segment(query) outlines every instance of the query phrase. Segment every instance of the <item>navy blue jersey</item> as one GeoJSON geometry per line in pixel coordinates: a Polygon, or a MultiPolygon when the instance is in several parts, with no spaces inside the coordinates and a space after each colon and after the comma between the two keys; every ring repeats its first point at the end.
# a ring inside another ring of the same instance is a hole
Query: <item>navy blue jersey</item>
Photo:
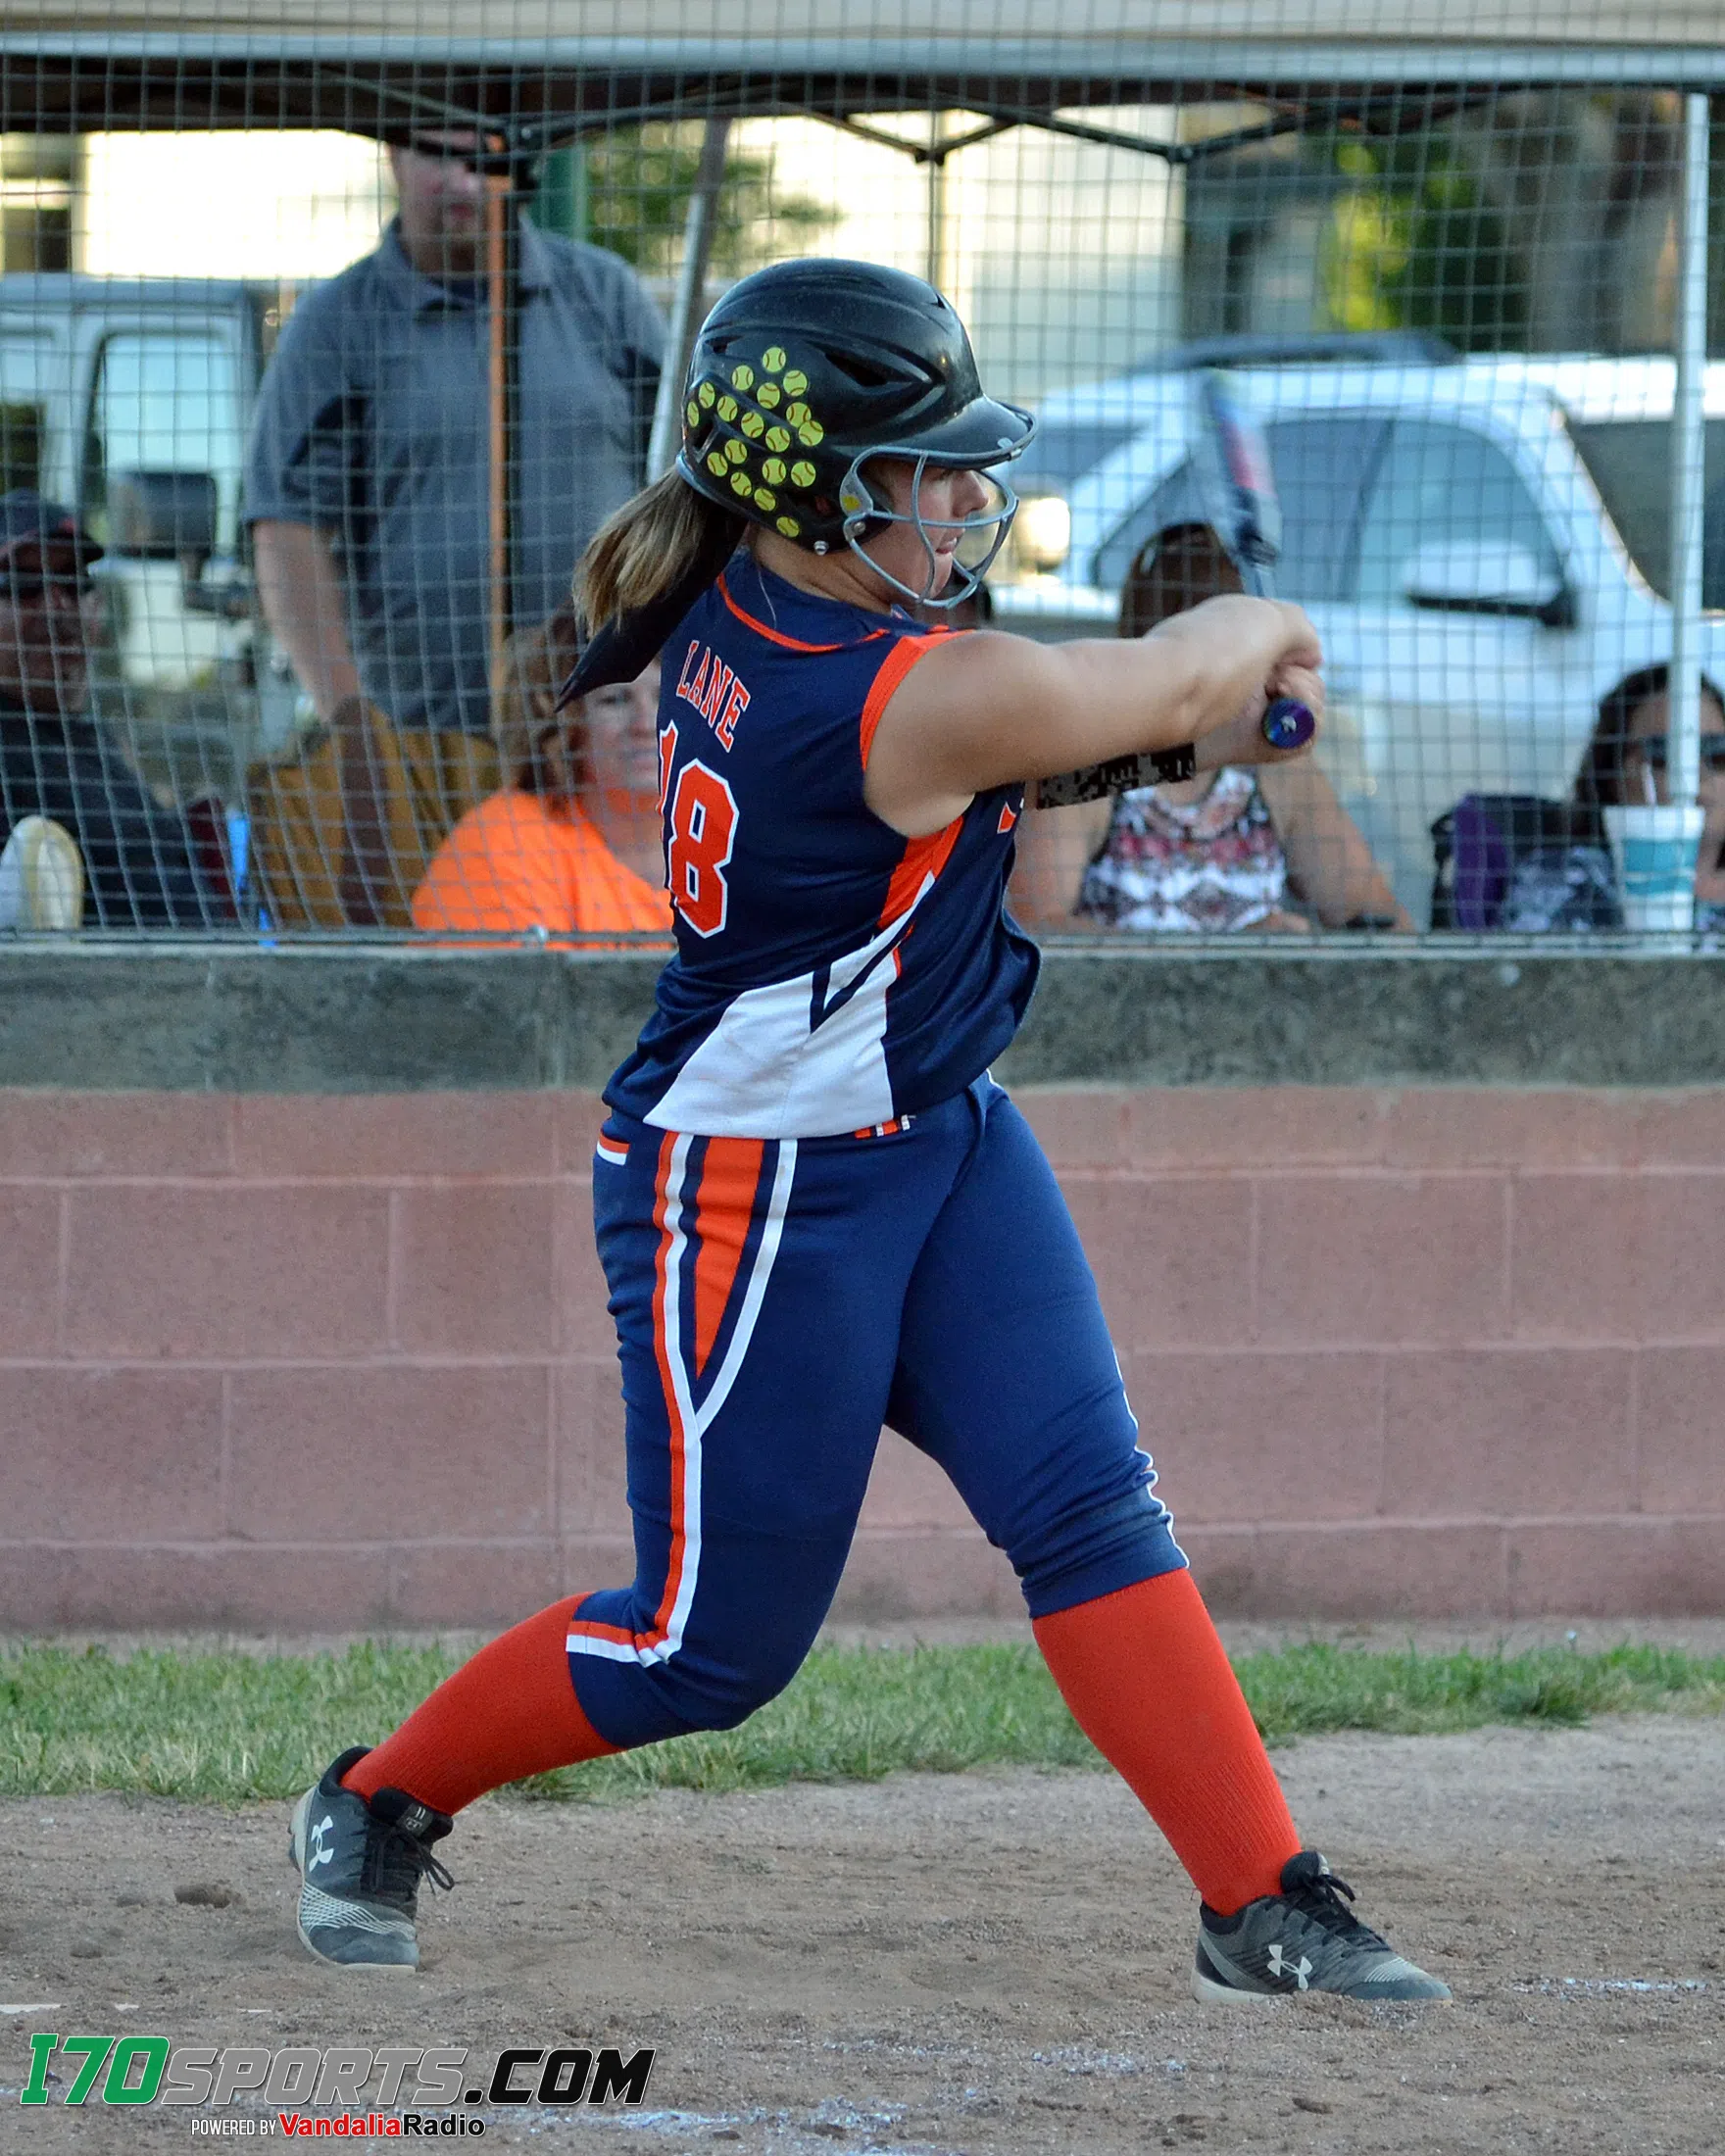
{"type": "Polygon", "coordinates": [[[946,632],[804,592],[740,552],[665,645],[659,727],[662,807],[678,953],[659,979],[656,1011],[604,1096],[612,1107],[656,1127],[705,1135],[777,1139],[866,1131],[953,1097],[977,1078],[1015,1032],[1034,985],[1039,954],[1003,909],[1024,792],[1020,784],[978,795],[964,815],[938,833],[910,841],[874,814],[862,798],[866,759],[880,713],[910,669],[946,632]]]}

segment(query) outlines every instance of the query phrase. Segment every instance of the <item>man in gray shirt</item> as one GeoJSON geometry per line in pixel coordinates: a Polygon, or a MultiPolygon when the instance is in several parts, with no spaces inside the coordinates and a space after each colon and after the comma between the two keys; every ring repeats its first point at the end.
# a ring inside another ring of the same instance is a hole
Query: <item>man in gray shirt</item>
{"type": "MultiPolygon", "coordinates": [[[[401,209],[376,251],[308,295],[292,316],[262,385],[247,465],[245,494],[264,612],[328,731],[273,773],[255,806],[257,872],[275,920],[403,924],[421,867],[459,814],[497,783],[488,732],[490,606],[488,309],[482,265],[484,179],[471,164],[475,136],[453,130],[390,150],[401,209]]],[[[616,256],[523,227],[520,246],[519,390],[512,610],[518,624],[536,625],[567,599],[575,561],[598,524],[639,487],[664,341],[660,317],[633,273],[616,256]]]]}

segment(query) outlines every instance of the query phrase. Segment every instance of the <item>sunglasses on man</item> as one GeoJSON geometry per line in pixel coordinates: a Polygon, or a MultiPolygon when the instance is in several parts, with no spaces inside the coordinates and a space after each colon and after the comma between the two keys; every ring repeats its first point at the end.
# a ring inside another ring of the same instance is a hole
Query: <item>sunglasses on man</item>
{"type": "Polygon", "coordinates": [[[419,156],[482,174],[513,172],[520,161],[506,148],[498,144],[488,148],[481,145],[454,146],[434,135],[416,134],[409,137],[407,146],[419,156]]]}
{"type": "MultiPolygon", "coordinates": [[[[1633,738],[1626,745],[1626,751],[1636,751],[1650,769],[1661,773],[1667,768],[1669,750],[1668,737],[1662,733],[1633,738]]],[[[1725,770],[1725,732],[1712,732],[1700,735],[1700,760],[1703,768],[1714,772],[1725,770]]]]}

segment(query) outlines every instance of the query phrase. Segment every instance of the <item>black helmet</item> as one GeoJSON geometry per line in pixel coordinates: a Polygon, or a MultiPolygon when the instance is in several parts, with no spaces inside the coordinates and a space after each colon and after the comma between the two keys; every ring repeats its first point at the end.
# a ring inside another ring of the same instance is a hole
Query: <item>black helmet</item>
{"type": "MultiPolygon", "coordinates": [[[[816,258],[778,264],[740,280],[714,308],[697,337],[684,393],[679,472],[694,489],[716,505],[818,554],[843,541],[855,546],[894,514],[867,484],[861,467],[867,459],[883,455],[978,471],[1012,460],[1028,443],[1035,423],[1026,412],[984,396],[966,331],[951,304],[929,284],[906,272],[865,263],[816,258]]],[[[998,481],[1000,504],[964,525],[992,536],[984,559],[964,562],[965,573],[939,603],[952,605],[972,590],[1005,538],[1017,503],[1010,489],[998,481]]]]}

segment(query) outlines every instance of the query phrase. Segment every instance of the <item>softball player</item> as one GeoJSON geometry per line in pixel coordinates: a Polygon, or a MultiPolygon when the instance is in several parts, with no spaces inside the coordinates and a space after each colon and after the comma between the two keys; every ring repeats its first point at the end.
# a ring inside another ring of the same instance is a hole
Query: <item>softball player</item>
{"type": "Polygon", "coordinates": [[[293,1813],[301,1940],[336,1964],[416,1967],[416,1892],[457,1812],[484,1790],[553,1767],[740,1720],[787,1685],[814,1639],[841,1576],[883,1421],[940,1462],[1019,1576],[1040,1648],[1078,1722],[1140,1795],[1202,1892],[1196,1992],[1235,2000],[1311,1989],[1396,2000],[1449,1995],[1349,1913],[1350,1893],[1301,1838],[1154,1487],[1089,1270],[1054,1177],[1027,1125],[987,1070],[1023,1016],[1039,961],[1003,906],[1026,779],[1192,742],[1199,768],[1270,757],[1257,723],[1272,692],[1321,708],[1316,638],[1298,609],[1233,596],[1167,622],[1144,641],[1056,645],[920,626],[907,606],[962,599],[1004,541],[1016,502],[997,474],[1031,437],[1029,416],[983,395],[963,325],[931,286],[874,266],[814,260],[769,268],[735,286],[705,323],[690,366],[677,468],[614,517],[582,563],[582,603],[597,635],[568,692],[633,676],[664,646],[659,737],[664,832],[678,944],[636,1050],[613,1078],[594,1169],[596,1229],[619,1340],[637,1571],[633,1585],[566,1596],[483,1649],[376,1748],[344,1751],[293,1813]]]}

